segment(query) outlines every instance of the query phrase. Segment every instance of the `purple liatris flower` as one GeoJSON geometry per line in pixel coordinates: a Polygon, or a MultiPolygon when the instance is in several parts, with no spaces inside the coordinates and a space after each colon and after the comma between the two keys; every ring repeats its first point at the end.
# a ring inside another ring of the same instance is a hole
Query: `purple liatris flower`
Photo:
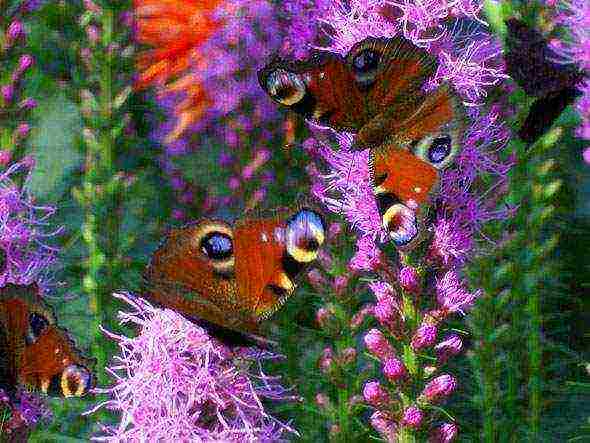
{"type": "Polygon", "coordinates": [[[454,391],[456,387],[456,381],[454,377],[448,374],[443,374],[433,379],[427,384],[419,398],[430,403],[436,403],[442,401],[454,391]]]}
{"type": "Polygon", "coordinates": [[[399,273],[398,280],[401,288],[408,292],[418,294],[420,289],[420,278],[415,268],[407,266],[404,266],[399,273]]]}
{"type": "Polygon", "coordinates": [[[403,416],[401,422],[402,425],[417,429],[422,423],[423,418],[423,414],[421,410],[415,406],[410,406],[404,411],[403,416]]]}
{"type": "Polygon", "coordinates": [[[132,338],[104,332],[117,342],[122,352],[115,359],[116,363],[107,370],[115,380],[114,385],[104,390],[111,398],[97,405],[94,410],[105,407],[121,414],[120,423],[114,426],[105,426],[102,435],[94,439],[98,441],[266,441],[283,441],[285,433],[295,431],[268,414],[260,402],[263,398],[277,400],[292,398],[285,389],[278,384],[276,377],[269,377],[256,370],[263,360],[278,358],[268,352],[245,348],[230,349],[215,340],[203,329],[187,320],[172,310],[155,308],[145,301],[126,294],[115,295],[132,306],[132,312],[119,312],[119,319],[123,323],[139,327],[139,335],[132,338]]]}
{"type": "Polygon", "coordinates": [[[368,271],[376,269],[382,261],[382,253],[375,243],[375,241],[369,236],[363,236],[357,240],[356,245],[357,250],[353,258],[350,260],[349,265],[352,270],[361,271],[368,271]]]}
{"type": "Polygon", "coordinates": [[[17,392],[16,399],[16,406],[14,412],[19,414],[27,427],[31,428],[35,426],[40,422],[47,422],[51,420],[52,414],[48,407],[42,399],[35,394],[22,389],[17,392]]]}
{"type": "Polygon", "coordinates": [[[561,7],[555,17],[555,24],[564,28],[567,36],[562,40],[555,40],[551,42],[551,46],[560,58],[561,63],[574,63],[590,73],[590,4],[584,0],[569,0],[571,1],[561,3],[561,7]]]}
{"type": "Polygon", "coordinates": [[[34,200],[27,190],[27,184],[34,164],[31,158],[27,158],[21,162],[13,164],[7,169],[0,173],[0,286],[10,283],[17,284],[29,284],[35,281],[42,287],[46,284],[50,266],[54,263],[58,249],[47,244],[47,240],[61,232],[61,228],[51,231],[47,231],[48,221],[55,211],[53,207],[35,205],[34,200]],[[18,186],[13,179],[19,174],[25,174],[24,186],[18,186]]]}
{"type": "Polygon", "coordinates": [[[464,311],[472,306],[476,298],[481,295],[481,291],[471,292],[467,291],[464,287],[464,283],[459,278],[455,271],[447,271],[443,277],[436,282],[436,287],[437,301],[445,311],[451,313],[455,312],[464,313],[464,311]]]}
{"type": "Polygon", "coordinates": [[[437,326],[430,324],[422,324],[418,329],[412,338],[411,343],[411,347],[416,351],[426,348],[430,347],[435,344],[437,332],[437,326]]]}

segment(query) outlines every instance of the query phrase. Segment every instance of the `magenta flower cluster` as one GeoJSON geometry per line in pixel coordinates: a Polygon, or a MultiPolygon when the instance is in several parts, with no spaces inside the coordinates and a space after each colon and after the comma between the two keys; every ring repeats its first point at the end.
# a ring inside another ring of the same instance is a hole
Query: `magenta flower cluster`
{"type": "Polygon", "coordinates": [[[2,64],[2,76],[3,80],[0,84],[0,111],[3,136],[2,135],[3,144],[0,148],[0,166],[6,166],[13,157],[16,150],[21,150],[31,131],[31,127],[27,119],[28,113],[37,106],[36,100],[26,96],[23,87],[25,78],[35,63],[33,56],[26,51],[27,35],[25,23],[27,15],[39,7],[41,2],[26,1],[21,3],[20,7],[12,9],[9,16],[2,18],[7,24],[3,37],[0,60],[2,64]]]}
{"type": "MultiPolygon", "coordinates": [[[[484,106],[490,88],[506,80],[499,42],[486,32],[478,15],[483,4],[476,1],[418,1],[352,0],[348,2],[330,2],[326,13],[318,19],[318,27],[329,36],[329,41],[319,49],[344,55],[356,43],[368,37],[392,37],[401,34],[439,59],[438,70],[425,87],[436,88],[443,82],[450,85],[463,100],[469,124],[462,141],[462,147],[453,167],[443,171],[434,221],[427,229],[429,239],[422,255],[401,254],[402,267],[397,270],[378,246],[387,239],[372,190],[368,163],[369,151],[352,151],[352,134],[334,132],[311,126],[315,136],[305,141],[302,146],[316,162],[306,169],[313,182],[312,193],[332,212],[342,215],[358,233],[356,252],[349,263],[350,270],[376,272],[381,278],[368,284],[375,297],[375,304],[363,307],[354,320],[360,325],[366,316],[372,315],[380,326],[367,332],[364,339],[366,348],[380,362],[383,378],[368,381],[363,391],[364,400],[375,409],[370,424],[387,441],[396,441],[407,432],[426,433],[432,442],[450,442],[458,433],[457,424],[439,421],[431,406],[442,404],[456,389],[459,381],[444,370],[448,360],[462,351],[463,341],[459,335],[446,330],[445,322],[450,316],[465,315],[482,292],[469,290],[462,276],[462,267],[476,251],[484,222],[509,217],[514,209],[500,204],[506,190],[507,176],[513,160],[502,160],[502,153],[511,135],[502,122],[502,110],[499,105],[484,106]],[[484,189],[480,178],[485,175],[487,184],[484,189]]],[[[321,360],[320,367],[328,367],[335,355],[328,352],[321,360]]],[[[330,311],[320,311],[324,324],[330,311]]],[[[323,9],[326,3],[317,1],[323,9]]]]}
{"type": "Polygon", "coordinates": [[[51,230],[49,219],[55,212],[55,208],[51,206],[37,205],[27,189],[27,185],[34,163],[33,158],[27,157],[20,162],[12,164],[0,174],[0,286],[10,283],[15,284],[28,284],[35,282],[43,288],[50,280],[49,268],[55,261],[58,250],[47,241],[61,232],[61,228],[51,230]]]}
{"type": "Polygon", "coordinates": [[[107,370],[115,382],[110,388],[96,390],[109,395],[109,399],[97,405],[90,413],[103,407],[118,412],[121,416],[118,425],[104,425],[102,435],[94,437],[96,441],[127,442],[158,441],[205,441],[256,442],[285,441],[287,435],[295,432],[292,428],[267,413],[262,400],[293,400],[293,395],[279,384],[278,377],[267,376],[261,369],[263,360],[279,358],[272,353],[251,348],[229,348],[210,336],[204,329],[190,322],[172,310],[155,308],[144,300],[128,294],[115,294],[131,306],[131,312],[119,312],[120,323],[138,328],[139,334],[131,338],[104,331],[119,344],[120,352],[107,370]]]}

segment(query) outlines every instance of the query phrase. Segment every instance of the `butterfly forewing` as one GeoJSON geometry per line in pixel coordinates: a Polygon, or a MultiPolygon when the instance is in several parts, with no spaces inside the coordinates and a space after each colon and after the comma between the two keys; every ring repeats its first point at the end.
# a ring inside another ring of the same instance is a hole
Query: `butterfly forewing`
{"type": "Polygon", "coordinates": [[[194,225],[173,231],[154,255],[146,272],[147,290],[146,296],[160,305],[174,309],[189,317],[238,331],[258,333],[258,323],[275,312],[294,291],[296,276],[308,262],[314,259],[324,239],[324,227],[320,214],[310,209],[301,209],[294,213],[290,211],[268,217],[250,218],[237,222],[235,227],[216,221],[204,220],[194,225]],[[310,255],[299,254],[298,245],[307,250],[310,255]],[[294,244],[293,238],[309,242],[302,245],[294,244]]]}

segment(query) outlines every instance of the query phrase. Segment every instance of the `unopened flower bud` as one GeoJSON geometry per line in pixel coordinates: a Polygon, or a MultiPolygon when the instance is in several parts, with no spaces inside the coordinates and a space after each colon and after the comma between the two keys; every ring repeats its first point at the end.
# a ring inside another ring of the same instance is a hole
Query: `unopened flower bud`
{"type": "Polygon", "coordinates": [[[31,129],[30,125],[26,123],[22,123],[17,127],[15,132],[18,139],[25,139],[29,134],[31,129]]]}
{"type": "Polygon", "coordinates": [[[315,401],[317,406],[321,409],[328,409],[330,406],[330,400],[328,396],[326,394],[322,393],[318,393],[315,397],[315,401]]]}
{"type": "Polygon", "coordinates": [[[374,305],[366,305],[361,310],[354,314],[350,322],[350,325],[353,330],[359,328],[363,323],[365,318],[370,315],[374,315],[374,305]]]}
{"type": "Polygon", "coordinates": [[[445,399],[447,397],[456,389],[456,382],[455,378],[448,374],[444,374],[435,378],[428,383],[420,396],[423,399],[431,403],[435,403],[445,399]]]}
{"type": "Polygon", "coordinates": [[[12,157],[12,152],[9,150],[0,150],[0,165],[2,166],[6,166],[10,161],[12,157]]]}
{"type": "Polygon", "coordinates": [[[370,419],[371,424],[374,429],[388,442],[395,442],[396,440],[397,428],[395,422],[388,416],[384,412],[380,411],[375,411],[372,415],[370,419]]]}
{"type": "Polygon", "coordinates": [[[3,101],[6,103],[11,103],[14,97],[14,91],[15,93],[14,87],[11,83],[7,85],[2,85],[0,88],[0,94],[2,95],[3,101]]]}
{"type": "Polygon", "coordinates": [[[241,183],[239,178],[235,177],[230,177],[228,180],[228,186],[230,190],[235,191],[240,188],[241,183]]]}
{"type": "Polygon", "coordinates": [[[326,374],[331,371],[334,361],[334,357],[333,352],[331,348],[327,347],[323,351],[318,363],[319,366],[321,371],[326,374]]]}
{"type": "Polygon", "coordinates": [[[399,273],[399,283],[402,289],[406,291],[411,293],[418,294],[420,290],[420,278],[415,268],[406,266],[401,269],[399,273]]]}
{"type": "Polygon", "coordinates": [[[316,312],[316,321],[319,325],[319,326],[323,328],[327,328],[331,324],[335,317],[332,307],[321,307],[316,312]]]}
{"type": "Polygon", "coordinates": [[[456,425],[452,423],[444,423],[439,427],[434,430],[431,434],[429,438],[428,443],[450,443],[457,437],[458,429],[456,425]]]}
{"type": "Polygon", "coordinates": [[[318,253],[317,260],[321,265],[323,269],[330,270],[333,264],[333,259],[330,253],[330,252],[325,249],[320,249],[318,253]]]}
{"type": "Polygon", "coordinates": [[[99,42],[100,36],[100,31],[97,27],[93,25],[89,25],[86,29],[86,33],[89,41],[92,45],[94,45],[99,42]]]}
{"type": "Polygon", "coordinates": [[[365,384],[363,391],[363,396],[366,402],[374,406],[381,406],[389,403],[390,399],[389,395],[386,389],[381,386],[379,382],[375,381],[370,381],[365,384]]]}
{"type": "Polygon", "coordinates": [[[334,292],[337,297],[343,294],[348,284],[348,277],[343,275],[334,278],[333,284],[333,288],[334,292]]]}
{"type": "Polygon", "coordinates": [[[346,365],[353,363],[356,359],[357,353],[356,349],[352,347],[348,347],[341,351],[340,358],[340,360],[341,364],[346,365]]]}
{"type": "Polygon", "coordinates": [[[451,357],[460,353],[463,344],[461,339],[458,335],[454,334],[449,336],[443,341],[435,346],[434,348],[437,354],[438,360],[440,363],[444,363],[451,357]]]}
{"type": "Polygon", "coordinates": [[[393,348],[382,332],[377,329],[373,328],[367,332],[367,333],[364,337],[364,342],[366,347],[369,352],[382,361],[394,355],[394,350],[393,348]]]}
{"type": "Polygon", "coordinates": [[[333,239],[337,237],[342,231],[342,224],[340,223],[334,222],[332,223],[331,223],[328,229],[328,238],[333,239]]]}
{"type": "Polygon", "coordinates": [[[6,43],[11,46],[13,43],[24,35],[24,27],[21,21],[16,20],[11,22],[6,32],[6,43]]]}
{"type": "Polygon", "coordinates": [[[307,273],[308,280],[315,290],[322,293],[327,285],[327,281],[320,271],[317,269],[313,269],[307,273]]]}
{"type": "Polygon", "coordinates": [[[433,325],[429,324],[424,324],[418,328],[411,341],[411,346],[413,350],[417,351],[431,346],[435,343],[436,339],[437,331],[437,327],[433,325]]]}
{"type": "Polygon", "coordinates": [[[402,425],[416,429],[420,428],[423,418],[423,414],[421,410],[415,406],[409,406],[404,412],[401,422],[402,425]]]}
{"type": "Polygon", "coordinates": [[[37,107],[37,102],[35,99],[31,98],[26,98],[19,103],[19,108],[22,110],[29,110],[33,109],[37,107]]]}
{"type": "Polygon", "coordinates": [[[383,374],[389,381],[393,383],[403,379],[408,375],[407,369],[402,361],[396,357],[389,357],[385,362],[383,368],[383,374]]]}
{"type": "Polygon", "coordinates": [[[18,62],[17,71],[19,76],[21,75],[29,69],[34,63],[34,59],[31,55],[27,54],[25,54],[20,57],[18,62]]]}

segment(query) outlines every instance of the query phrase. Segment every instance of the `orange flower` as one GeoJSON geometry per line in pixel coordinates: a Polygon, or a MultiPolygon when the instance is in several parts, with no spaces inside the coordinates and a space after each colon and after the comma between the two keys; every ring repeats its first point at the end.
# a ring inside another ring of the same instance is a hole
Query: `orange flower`
{"type": "Polygon", "coordinates": [[[186,98],[175,109],[178,119],[176,126],[166,139],[169,142],[179,137],[188,126],[199,120],[208,105],[208,99],[202,87],[188,70],[196,64],[202,65],[206,63],[202,55],[198,53],[198,49],[222,24],[212,17],[212,13],[223,0],[134,0],[134,8],[137,30],[137,42],[153,47],[139,54],[137,65],[140,73],[136,85],[137,90],[155,85],[163,87],[163,93],[181,91],[186,94],[186,98]]]}

